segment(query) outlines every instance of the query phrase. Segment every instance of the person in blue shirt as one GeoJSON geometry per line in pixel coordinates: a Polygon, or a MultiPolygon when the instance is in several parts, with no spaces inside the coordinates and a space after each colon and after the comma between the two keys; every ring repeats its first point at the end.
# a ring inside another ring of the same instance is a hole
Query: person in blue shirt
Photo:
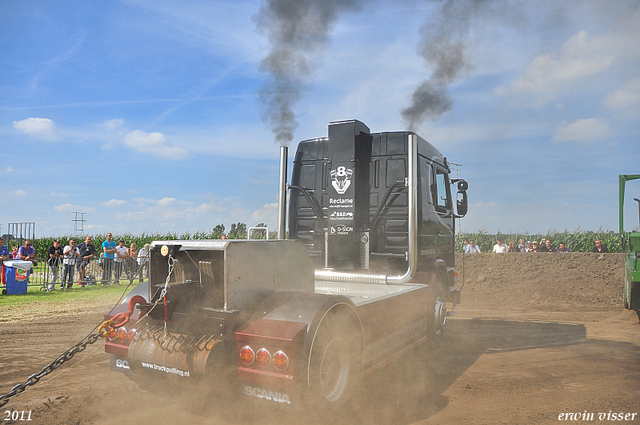
{"type": "Polygon", "coordinates": [[[0,239],[0,263],[1,265],[3,261],[7,260],[12,259],[12,256],[7,246],[4,245],[4,240],[1,236],[0,239]]]}
{"type": "Polygon", "coordinates": [[[116,248],[117,244],[112,239],[112,234],[107,232],[107,239],[102,243],[103,255],[103,262],[102,285],[112,284],[111,283],[112,274],[114,266],[114,253],[116,252],[116,248]]]}

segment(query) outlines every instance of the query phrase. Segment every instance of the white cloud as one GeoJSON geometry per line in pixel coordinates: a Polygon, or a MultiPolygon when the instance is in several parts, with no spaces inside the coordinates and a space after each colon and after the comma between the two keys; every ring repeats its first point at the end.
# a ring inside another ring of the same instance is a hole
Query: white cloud
{"type": "Polygon", "coordinates": [[[96,208],[94,207],[86,207],[74,205],[68,203],[66,204],[62,204],[54,207],[54,209],[58,212],[91,212],[96,210],[96,208]]]}
{"type": "Polygon", "coordinates": [[[68,195],[70,194],[55,192],[51,192],[50,191],[49,196],[64,197],[70,196],[68,195]]]}
{"type": "Polygon", "coordinates": [[[524,106],[531,106],[538,109],[555,100],[559,94],[566,92],[586,79],[600,74],[609,69],[616,58],[615,37],[590,37],[587,32],[583,30],[573,36],[563,44],[559,52],[537,56],[527,68],[522,75],[515,79],[509,87],[498,87],[495,91],[495,95],[511,97],[524,106]]]}
{"type": "Polygon", "coordinates": [[[133,199],[134,202],[145,203],[153,203],[157,202],[156,200],[152,199],[145,198],[139,197],[133,199]]]}
{"type": "Polygon", "coordinates": [[[166,140],[166,137],[161,133],[156,132],[152,133],[147,133],[140,130],[136,130],[127,134],[124,141],[126,145],[137,150],[137,151],[154,155],[162,158],[179,160],[187,157],[188,153],[186,149],[170,145],[166,140]]]}
{"type": "MultiPolygon", "coordinates": [[[[257,210],[252,213],[252,220],[256,223],[262,223],[260,222],[269,223],[277,223],[278,211],[278,203],[271,203],[269,204],[265,204],[261,209],[257,210]]],[[[277,230],[275,229],[269,229],[272,230],[277,230]]]]}
{"type": "Polygon", "coordinates": [[[101,204],[107,207],[112,207],[121,206],[127,203],[128,202],[124,200],[112,199],[108,201],[101,204]]]}
{"type": "Polygon", "coordinates": [[[55,139],[55,125],[51,119],[33,117],[18,121],[13,121],[13,127],[18,130],[32,137],[49,140],[55,139]]]}
{"type": "Polygon", "coordinates": [[[27,195],[27,193],[23,190],[18,190],[14,192],[14,196],[19,197],[23,197],[27,195]]]}
{"type": "Polygon", "coordinates": [[[166,197],[162,199],[158,201],[157,201],[156,205],[159,207],[163,208],[168,207],[176,203],[178,201],[174,198],[172,198],[166,197]]]}
{"type": "Polygon", "coordinates": [[[226,209],[225,207],[221,206],[219,202],[207,202],[200,205],[196,208],[193,210],[197,213],[208,213],[225,211],[226,209]]]}
{"type": "Polygon", "coordinates": [[[5,172],[10,173],[15,172],[15,169],[13,167],[9,166],[8,166],[5,171],[5,172]]]}
{"type": "Polygon", "coordinates": [[[617,110],[622,110],[640,107],[640,77],[629,81],[613,92],[608,95],[605,99],[604,104],[607,108],[617,110]]]}
{"type": "Polygon", "coordinates": [[[110,119],[99,125],[101,127],[109,131],[111,131],[121,127],[124,123],[124,119],[110,119]]]}
{"type": "Polygon", "coordinates": [[[552,140],[557,142],[560,141],[566,141],[585,142],[605,138],[611,135],[611,130],[608,124],[604,121],[594,118],[578,120],[570,124],[564,125],[557,128],[552,140]]]}

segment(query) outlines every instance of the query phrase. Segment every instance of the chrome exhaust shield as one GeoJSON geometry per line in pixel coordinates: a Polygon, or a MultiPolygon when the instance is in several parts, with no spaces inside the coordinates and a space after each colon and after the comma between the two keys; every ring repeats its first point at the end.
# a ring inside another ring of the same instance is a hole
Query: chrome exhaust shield
{"type": "Polygon", "coordinates": [[[392,276],[381,274],[355,273],[330,270],[315,270],[315,280],[321,280],[354,283],[362,283],[391,284],[396,285],[408,283],[414,278],[416,271],[418,259],[418,236],[417,232],[418,226],[417,210],[418,196],[418,140],[416,134],[410,133],[408,136],[408,166],[406,183],[408,191],[408,249],[406,256],[408,264],[406,273],[400,275],[392,276]]]}

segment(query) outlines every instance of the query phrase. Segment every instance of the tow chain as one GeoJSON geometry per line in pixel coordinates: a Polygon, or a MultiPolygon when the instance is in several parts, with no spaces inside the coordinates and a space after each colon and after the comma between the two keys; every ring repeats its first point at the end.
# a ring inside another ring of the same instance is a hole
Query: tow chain
{"type": "MultiPolygon", "coordinates": [[[[44,367],[41,371],[30,376],[25,383],[14,386],[10,392],[4,395],[0,395],[0,408],[6,405],[11,398],[23,392],[27,387],[35,385],[43,377],[49,374],[66,362],[72,359],[76,354],[85,350],[88,345],[93,344],[100,338],[105,337],[111,327],[116,328],[126,324],[133,311],[134,300],[140,296],[134,296],[130,301],[129,310],[128,314],[123,315],[119,314],[99,325],[96,332],[85,337],[81,341],[70,348],[48,365],[44,367]]],[[[165,340],[167,336],[166,309],[166,294],[169,281],[174,268],[174,260],[172,256],[169,256],[168,261],[169,266],[168,273],[164,286],[160,295],[150,310],[145,313],[144,318],[163,298],[165,306],[165,320],[163,332],[165,340]]]]}
{"type": "Polygon", "coordinates": [[[32,386],[39,382],[41,378],[49,374],[66,362],[72,359],[76,354],[85,350],[88,345],[93,344],[101,337],[105,337],[109,327],[113,324],[113,320],[108,320],[99,325],[97,332],[89,335],[66,351],[52,362],[43,368],[41,371],[30,376],[25,383],[14,386],[9,393],[0,396],[0,408],[6,405],[11,398],[23,392],[28,386],[32,386]]]}

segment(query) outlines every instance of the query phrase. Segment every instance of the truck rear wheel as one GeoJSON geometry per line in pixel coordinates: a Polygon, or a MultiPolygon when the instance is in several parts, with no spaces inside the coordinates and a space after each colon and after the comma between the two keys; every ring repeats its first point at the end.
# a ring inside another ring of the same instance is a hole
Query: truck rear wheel
{"type": "Polygon", "coordinates": [[[443,336],[447,318],[447,308],[445,294],[443,285],[439,282],[436,282],[431,293],[431,299],[428,312],[428,329],[427,336],[430,342],[434,344],[439,343],[443,336]]]}
{"type": "Polygon", "coordinates": [[[322,323],[312,346],[310,361],[309,392],[312,399],[322,404],[335,405],[340,404],[349,398],[360,377],[360,338],[347,317],[334,316],[325,319],[326,323],[322,323]]]}

